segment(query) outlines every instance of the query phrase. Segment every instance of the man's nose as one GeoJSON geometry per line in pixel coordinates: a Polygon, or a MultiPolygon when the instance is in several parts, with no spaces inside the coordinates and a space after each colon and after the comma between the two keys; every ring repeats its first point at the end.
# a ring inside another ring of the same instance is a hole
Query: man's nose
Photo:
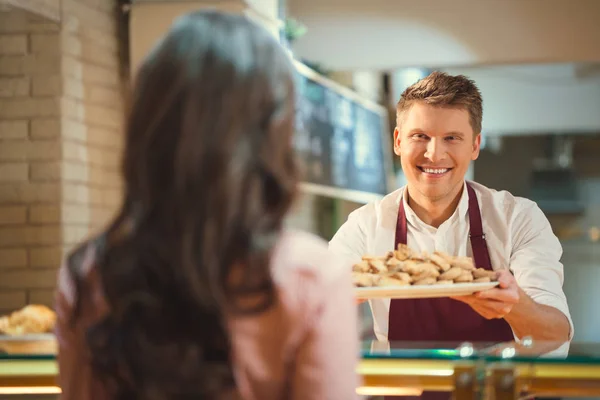
{"type": "Polygon", "coordinates": [[[446,155],[446,151],[444,143],[436,138],[431,138],[428,144],[427,143],[427,148],[425,153],[425,157],[434,163],[444,159],[445,155],[446,155]]]}

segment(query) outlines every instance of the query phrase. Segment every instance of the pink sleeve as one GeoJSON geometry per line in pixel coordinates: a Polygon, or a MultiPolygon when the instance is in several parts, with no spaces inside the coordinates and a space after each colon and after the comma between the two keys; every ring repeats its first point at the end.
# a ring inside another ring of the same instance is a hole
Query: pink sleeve
{"type": "Polygon", "coordinates": [[[73,315],[73,305],[74,298],[73,283],[69,275],[66,265],[63,264],[59,270],[57,291],[55,301],[55,308],[57,315],[57,321],[55,329],[55,334],[58,346],[58,352],[57,356],[59,369],[59,374],[58,379],[62,392],[60,399],[65,400],[85,399],[85,388],[88,383],[89,372],[88,365],[82,364],[82,355],[84,351],[82,347],[82,340],[71,320],[73,315]]]}
{"type": "MultiPolygon", "coordinates": [[[[95,283],[90,280],[86,281],[86,287],[85,296],[79,297],[82,305],[81,313],[78,317],[77,321],[73,321],[74,305],[79,294],[75,292],[75,283],[71,277],[66,260],[59,269],[56,295],[55,300],[55,308],[57,315],[55,334],[58,346],[57,360],[59,369],[58,382],[62,390],[60,400],[67,400],[110,399],[99,381],[95,379],[88,356],[86,339],[85,334],[87,321],[95,319],[96,310],[91,310],[85,306],[89,304],[89,297],[97,288],[95,283]]],[[[93,259],[94,252],[90,245],[85,254],[85,258],[81,262],[80,269],[87,277],[94,264],[93,259]]]]}
{"type": "Polygon", "coordinates": [[[357,319],[357,308],[353,293],[350,270],[346,268],[339,268],[341,273],[322,287],[324,293],[320,293],[320,301],[308,317],[309,325],[303,340],[299,346],[295,364],[296,368],[293,378],[292,393],[292,399],[302,400],[311,399],[344,400],[357,398],[356,389],[359,380],[356,373],[356,369],[359,358],[359,341],[357,319]]]}

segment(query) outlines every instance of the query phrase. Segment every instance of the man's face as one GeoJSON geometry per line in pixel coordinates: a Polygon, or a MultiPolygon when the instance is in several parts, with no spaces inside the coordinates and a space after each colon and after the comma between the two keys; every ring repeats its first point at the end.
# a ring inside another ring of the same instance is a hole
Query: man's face
{"type": "Polygon", "coordinates": [[[432,201],[436,201],[457,195],[462,187],[463,181],[471,160],[477,159],[480,148],[480,135],[476,136],[470,124],[468,110],[460,108],[445,108],[433,106],[420,102],[416,102],[400,116],[399,126],[394,131],[394,153],[401,157],[401,165],[408,182],[410,190],[415,190],[432,201]]]}

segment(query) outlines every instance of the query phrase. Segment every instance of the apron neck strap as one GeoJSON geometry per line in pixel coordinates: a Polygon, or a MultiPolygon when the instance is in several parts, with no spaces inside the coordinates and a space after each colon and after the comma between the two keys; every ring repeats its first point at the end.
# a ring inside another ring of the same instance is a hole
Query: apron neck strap
{"type": "MultiPolygon", "coordinates": [[[[468,200],[469,204],[468,210],[470,230],[469,234],[475,265],[478,267],[492,270],[491,262],[483,229],[480,209],[475,191],[469,183],[467,183],[468,200]]],[[[407,221],[403,197],[400,200],[395,236],[395,250],[399,244],[407,244],[407,221]]]]}

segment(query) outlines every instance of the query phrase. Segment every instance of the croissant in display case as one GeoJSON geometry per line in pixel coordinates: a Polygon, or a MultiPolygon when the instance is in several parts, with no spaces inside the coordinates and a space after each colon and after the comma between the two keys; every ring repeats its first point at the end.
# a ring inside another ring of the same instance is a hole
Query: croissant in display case
{"type": "Polygon", "coordinates": [[[27,306],[8,315],[0,317],[0,333],[13,336],[31,334],[35,334],[48,333],[53,331],[56,323],[56,315],[53,310],[43,305],[32,304],[27,306]]]}
{"type": "Polygon", "coordinates": [[[372,256],[366,255],[362,257],[362,261],[353,266],[353,282],[356,287],[367,287],[435,285],[461,283],[479,283],[496,281],[496,273],[482,268],[476,268],[471,257],[453,256],[446,253],[437,251],[431,254],[415,252],[404,244],[399,244],[397,250],[388,252],[385,256],[372,256]]]}

